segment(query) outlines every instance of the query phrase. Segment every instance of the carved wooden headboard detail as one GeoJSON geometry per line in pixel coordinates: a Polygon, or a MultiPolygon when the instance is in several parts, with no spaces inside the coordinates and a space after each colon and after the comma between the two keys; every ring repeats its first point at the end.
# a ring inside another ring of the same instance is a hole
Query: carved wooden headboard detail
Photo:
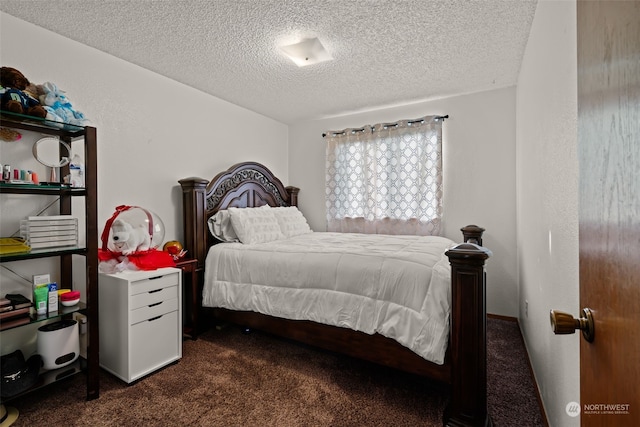
{"type": "Polygon", "coordinates": [[[297,196],[299,189],[294,187],[284,187],[281,181],[273,175],[271,171],[261,164],[254,162],[245,162],[234,165],[228,170],[219,174],[207,185],[206,202],[207,216],[213,215],[219,210],[231,207],[257,207],[267,204],[271,206],[288,206],[297,205],[297,196]]]}

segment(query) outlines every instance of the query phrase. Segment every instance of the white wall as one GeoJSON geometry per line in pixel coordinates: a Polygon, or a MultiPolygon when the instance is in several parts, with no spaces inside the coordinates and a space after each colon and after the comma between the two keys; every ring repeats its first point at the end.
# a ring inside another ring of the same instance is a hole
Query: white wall
{"type": "Polygon", "coordinates": [[[577,108],[576,1],[540,1],[538,5],[517,86],[517,224],[520,324],[551,427],[579,425],[579,419],[567,416],[565,406],[572,401],[579,402],[579,344],[580,334],[555,336],[550,329],[549,309],[559,309],[577,315],[579,306],[578,249],[578,178],[577,143],[577,108]]]}
{"type": "MultiPolygon", "coordinates": [[[[177,180],[194,175],[209,179],[219,172],[240,161],[255,160],[268,165],[275,174],[286,181],[288,176],[288,129],[286,125],[214,97],[6,14],[0,13],[0,47],[2,65],[18,68],[34,83],[54,82],[63,89],[76,108],[85,113],[98,129],[98,182],[99,232],[118,204],[139,205],[155,212],[163,221],[166,229],[165,240],[182,239],[182,221],[181,192],[177,180]]],[[[3,295],[6,287],[19,286],[20,279],[0,270],[3,295]]],[[[18,273],[31,278],[29,263],[12,263],[18,273]]],[[[3,144],[3,163],[14,163],[5,149],[3,144]]],[[[25,211],[25,216],[34,213],[25,211]]]]}
{"type": "Polygon", "coordinates": [[[325,186],[325,148],[322,132],[434,114],[448,114],[449,118],[444,123],[443,132],[444,178],[443,223],[445,236],[461,242],[460,226],[476,224],[487,229],[483,244],[494,252],[487,265],[488,278],[487,303],[489,313],[511,316],[518,316],[516,263],[515,164],[515,87],[510,87],[489,91],[435,100],[392,108],[300,123],[290,126],[289,171],[289,185],[300,186],[299,205],[313,229],[318,231],[326,229],[325,186]]]}

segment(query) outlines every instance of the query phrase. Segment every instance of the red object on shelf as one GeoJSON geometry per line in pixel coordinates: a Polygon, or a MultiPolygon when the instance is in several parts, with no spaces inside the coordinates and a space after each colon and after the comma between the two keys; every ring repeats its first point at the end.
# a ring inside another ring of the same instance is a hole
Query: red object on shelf
{"type": "Polygon", "coordinates": [[[64,293],[60,295],[60,300],[63,301],[70,301],[75,300],[80,298],[80,292],[78,291],[70,291],[64,293]]]}

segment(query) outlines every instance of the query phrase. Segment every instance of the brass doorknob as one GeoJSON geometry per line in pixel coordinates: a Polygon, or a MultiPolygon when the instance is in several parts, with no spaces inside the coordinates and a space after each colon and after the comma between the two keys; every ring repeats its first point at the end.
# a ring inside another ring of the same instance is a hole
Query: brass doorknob
{"type": "Polygon", "coordinates": [[[581,309],[582,317],[575,319],[571,314],[557,310],[550,310],[550,316],[551,326],[555,334],[574,334],[576,329],[581,329],[584,338],[589,342],[593,342],[595,331],[595,325],[592,310],[588,308],[581,309]]]}

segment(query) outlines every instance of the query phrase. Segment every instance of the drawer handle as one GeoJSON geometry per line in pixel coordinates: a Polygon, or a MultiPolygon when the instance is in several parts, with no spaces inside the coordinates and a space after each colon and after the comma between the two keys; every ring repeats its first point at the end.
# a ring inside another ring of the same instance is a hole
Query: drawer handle
{"type": "Polygon", "coordinates": [[[158,302],[150,305],[147,307],[154,307],[159,305],[163,303],[162,301],[160,302],[158,302]]]}
{"type": "Polygon", "coordinates": [[[159,275],[161,276],[156,276],[148,278],[148,280],[154,280],[159,279],[165,276],[159,275]]]}
{"type": "Polygon", "coordinates": [[[163,315],[159,315],[161,316],[158,316],[148,319],[149,322],[151,322],[161,318],[162,316],[163,318],[163,315]]]}
{"type": "Polygon", "coordinates": [[[149,294],[156,293],[162,291],[162,288],[154,290],[148,292],[149,294]]]}

